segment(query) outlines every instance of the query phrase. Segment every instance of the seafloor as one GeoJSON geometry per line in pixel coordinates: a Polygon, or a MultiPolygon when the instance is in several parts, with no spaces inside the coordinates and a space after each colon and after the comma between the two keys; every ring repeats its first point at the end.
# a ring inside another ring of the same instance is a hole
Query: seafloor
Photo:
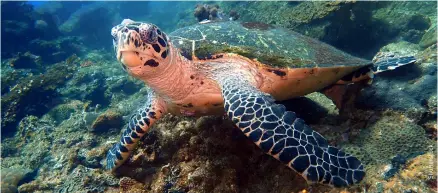
{"type": "Polygon", "coordinates": [[[219,6],[204,10],[193,2],[51,2],[35,8],[22,2],[1,2],[1,189],[1,193],[26,192],[228,192],[417,192],[437,192],[436,152],[437,128],[437,2],[429,2],[213,2],[219,6]],[[255,21],[288,28],[328,43],[348,53],[369,59],[380,50],[416,56],[417,63],[379,74],[374,80],[373,85],[363,90],[350,114],[341,116],[333,103],[322,94],[314,93],[302,98],[285,102],[303,119],[335,145],[356,156],[365,163],[367,175],[361,184],[345,189],[336,189],[322,185],[308,185],[300,176],[260,150],[235,127],[232,122],[220,116],[193,118],[168,115],[154,125],[149,134],[145,136],[129,160],[114,174],[103,170],[105,153],[118,139],[127,119],[146,98],[148,90],[141,81],[128,76],[122,69],[114,57],[109,28],[127,18],[152,22],[167,32],[195,23],[214,14],[214,9],[243,21],[255,21]]]}

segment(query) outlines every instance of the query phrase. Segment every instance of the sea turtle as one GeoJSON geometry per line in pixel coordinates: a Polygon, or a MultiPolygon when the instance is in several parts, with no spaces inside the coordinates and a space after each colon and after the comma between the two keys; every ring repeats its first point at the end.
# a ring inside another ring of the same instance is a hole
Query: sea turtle
{"type": "MultiPolygon", "coordinates": [[[[123,133],[120,141],[108,151],[106,168],[113,171],[127,159],[139,140],[157,120],[167,113],[186,116],[220,115],[225,113],[243,133],[268,154],[279,160],[300,174],[310,183],[318,182],[338,187],[347,186],[360,182],[365,174],[363,165],[358,159],[328,144],[327,140],[308,126],[293,112],[289,111],[282,105],[274,102],[301,96],[312,92],[330,89],[334,86],[367,81],[373,78],[373,69],[383,70],[414,62],[414,57],[381,57],[376,63],[349,55],[326,44],[292,31],[259,23],[242,23],[234,21],[200,24],[179,29],[167,35],[153,24],[133,21],[126,18],[122,23],[112,28],[112,34],[115,53],[123,68],[131,75],[145,82],[152,90],[148,95],[146,104],[132,116],[123,133]]],[[[336,92],[326,92],[336,99],[336,92]]]]}

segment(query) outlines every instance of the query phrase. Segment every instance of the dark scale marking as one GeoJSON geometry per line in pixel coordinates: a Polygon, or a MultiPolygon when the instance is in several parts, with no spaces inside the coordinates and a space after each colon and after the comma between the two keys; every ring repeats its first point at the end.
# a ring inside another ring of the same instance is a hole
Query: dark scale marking
{"type": "Polygon", "coordinates": [[[314,148],[315,154],[317,157],[322,158],[323,156],[323,150],[320,148],[314,148]]]}
{"type": "Polygon", "coordinates": [[[302,155],[307,155],[307,153],[304,147],[303,146],[299,146],[298,149],[299,154],[302,155]]]}
{"type": "Polygon", "coordinates": [[[323,165],[322,165],[324,169],[324,170],[329,171],[330,169],[329,165],[330,166],[327,162],[326,162],[323,162],[323,165]]]}
{"type": "Polygon", "coordinates": [[[330,165],[330,172],[333,176],[337,176],[339,171],[338,168],[339,170],[339,168],[332,165],[330,165]]]}
{"type": "Polygon", "coordinates": [[[278,76],[282,77],[286,75],[286,72],[285,72],[281,70],[269,69],[266,71],[276,74],[278,76]]]}
{"type": "Polygon", "coordinates": [[[242,132],[245,134],[251,131],[252,130],[248,127],[249,128],[244,129],[242,132]]]}
{"type": "Polygon", "coordinates": [[[279,156],[279,160],[285,163],[286,164],[287,164],[296,157],[298,156],[298,153],[296,148],[294,147],[288,147],[284,148],[282,152],[281,152],[279,156]]]}
{"type": "MultiPolygon", "coordinates": [[[[292,132],[289,128],[289,130],[285,130],[287,129],[283,126],[280,126],[276,128],[275,131],[277,134],[288,134],[292,132]]],[[[289,137],[291,136],[289,135],[288,135],[289,137]]]]}
{"type": "Polygon", "coordinates": [[[347,185],[344,180],[343,180],[340,178],[336,176],[334,176],[332,182],[335,187],[342,187],[347,186],[347,185]]]}
{"type": "Polygon", "coordinates": [[[308,168],[310,163],[309,164],[309,160],[308,156],[300,156],[296,158],[291,164],[292,167],[295,168],[296,171],[302,173],[308,168]]]}
{"type": "Polygon", "coordinates": [[[313,145],[318,146],[318,145],[316,141],[313,136],[307,136],[307,139],[308,143],[309,143],[313,145]]]}
{"type": "Polygon", "coordinates": [[[305,147],[306,151],[310,154],[311,154],[315,153],[313,151],[313,146],[310,144],[306,144],[305,147]]]}
{"type": "Polygon", "coordinates": [[[154,59],[150,59],[144,63],[144,67],[145,66],[157,67],[159,65],[158,61],[157,63],[154,59]]]}
{"type": "Polygon", "coordinates": [[[318,180],[319,178],[317,170],[315,167],[309,167],[307,170],[307,179],[313,182],[319,181],[318,180]]]}
{"type": "Polygon", "coordinates": [[[118,144],[118,146],[121,152],[128,152],[129,151],[124,145],[118,144]]]}
{"type": "Polygon", "coordinates": [[[254,129],[260,128],[258,127],[262,124],[261,123],[260,121],[255,121],[255,122],[251,124],[251,129],[256,130],[254,129]]]}
{"type": "Polygon", "coordinates": [[[167,51],[163,51],[165,52],[162,52],[161,56],[164,60],[167,56],[167,51]]]}
{"type": "Polygon", "coordinates": [[[274,130],[276,128],[277,124],[275,122],[273,123],[266,122],[262,123],[261,127],[264,129],[270,130],[274,130]]]}
{"type": "Polygon", "coordinates": [[[346,154],[344,152],[340,151],[338,153],[339,158],[340,157],[344,157],[346,154]]]}
{"type": "Polygon", "coordinates": [[[161,49],[158,44],[152,44],[153,49],[154,47],[155,52],[159,53],[161,50],[161,49]]]}
{"type": "Polygon", "coordinates": [[[245,128],[249,126],[250,126],[251,122],[242,122],[238,123],[238,126],[241,128],[245,128]]]}
{"type": "Polygon", "coordinates": [[[361,164],[359,160],[357,158],[353,157],[348,157],[347,160],[349,167],[353,169],[358,169],[359,166],[361,166],[361,164]]]}
{"type": "Polygon", "coordinates": [[[329,147],[328,149],[328,153],[332,155],[337,155],[339,151],[338,149],[333,147],[329,147]]]}
{"type": "Polygon", "coordinates": [[[139,43],[137,39],[135,39],[134,42],[135,47],[139,47],[139,43]]]}
{"type": "Polygon", "coordinates": [[[342,179],[346,179],[347,172],[348,171],[342,168],[340,168],[339,171],[339,175],[342,179]]]}
{"type": "Polygon", "coordinates": [[[128,144],[132,144],[133,142],[131,138],[132,137],[127,136],[129,137],[123,137],[123,140],[128,144]]]}
{"type": "Polygon", "coordinates": [[[120,155],[122,154],[118,151],[115,152],[115,153],[118,160],[122,160],[124,158],[120,155]]]}
{"type": "Polygon", "coordinates": [[[315,155],[311,155],[310,158],[310,163],[313,165],[317,165],[317,160],[316,162],[317,159],[315,155]]]}
{"type": "Polygon", "coordinates": [[[352,170],[348,170],[347,173],[346,179],[349,184],[353,184],[354,183],[353,178],[353,174],[352,170]]]}
{"type": "MultiPolygon", "coordinates": [[[[271,131],[267,131],[263,133],[261,140],[263,141],[273,136],[273,132],[271,131]]],[[[240,123],[239,126],[240,128],[240,123]]],[[[250,123],[249,121],[248,123],[250,123]]]]}
{"type": "Polygon", "coordinates": [[[324,175],[323,182],[325,183],[329,183],[331,180],[332,176],[329,172],[325,172],[325,177],[324,175]]]}
{"type": "MultiPolygon", "coordinates": [[[[271,115],[266,116],[265,121],[273,122],[278,120],[278,119],[275,115],[271,114],[271,115]]],[[[277,122],[276,125],[278,125],[277,122]]]]}
{"type": "Polygon", "coordinates": [[[325,174],[324,170],[321,166],[317,166],[317,170],[319,175],[318,181],[321,182],[322,181],[325,174]]]}
{"type": "Polygon", "coordinates": [[[293,138],[287,138],[286,141],[286,146],[298,146],[299,144],[297,140],[293,138]]]}
{"type": "Polygon", "coordinates": [[[328,163],[330,163],[330,161],[329,154],[325,152],[323,154],[323,160],[328,163]]]}
{"type": "Polygon", "coordinates": [[[282,139],[286,138],[286,135],[278,135],[278,134],[274,136],[274,140],[277,141],[281,140],[282,139]]]}
{"type": "Polygon", "coordinates": [[[131,137],[135,139],[140,138],[140,136],[137,136],[139,135],[135,132],[132,132],[131,135],[131,137]]]}
{"type": "Polygon", "coordinates": [[[260,143],[260,147],[264,152],[268,152],[272,147],[274,144],[273,138],[271,138],[266,141],[264,141],[260,143]]]}
{"type": "Polygon", "coordinates": [[[246,108],[248,109],[245,109],[245,113],[248,114],[253,114],[255,112],[254,109],[250,108],[246,108]]]}
{"type": "Polygon", "coordinates": [[[130,132],[130,130],[129,129],[125,129],[123,132],[122,136],[129,136],[130,132]]]}
{"type": "Polygon", "coordinates": [[[254,142],[260,141],[259,140],[262,134],[262,131],[259,129],[252,131],[248,137],[254,142]]]}
{"type": "Polygon", "coordinates": [[[240,120],[241,121],[251,121],[254,117],[254,115],[252,114],[246,114],[242,116],[240,120]]]}
{"type": "Polygon", "coordinates": [[[278,154],[284,147],[285,145],[285,139],[283,139],[281,140],[275,144],[271,151],[271,154],[274,155],[278,154]]]}
{"type": "Polygon", "coordinates": [[[344,168],[348,168],[347,162],[345,158],[338,158],[339,164],[339,166],[344,168]]]}
{"type": "Polygon", "coordinates": [[[160,37],[158,37],[158,41],[159,43],[162,47],[166,47],[167,46],[165,41],[160,37]]]}
{"type": "Polygon", "coordinates": [[[356,181],[361,181],[365,175],[365,172],[361,171],[354,171],[353,173],[353,177],[355,180],[356,181]]]}
{"type": "Polygon", "coordinates": [[[149,118],[145,117],[143,120],[148,127],[150,124],[149,118]]]}
{"type": "Polygon", "coordinates": [[[135,128],[135,131],[138,133],[145,133],[145,131],[141,129],[141,127],[137,125],[135,128]]]}
{"type": "Polygon", "coordinates": [[[233,116],[239,116],[243,115],[244,111],[245,113],[245,108],[244,107],[241,107],[237,108],[234,112],[233,116]]]}

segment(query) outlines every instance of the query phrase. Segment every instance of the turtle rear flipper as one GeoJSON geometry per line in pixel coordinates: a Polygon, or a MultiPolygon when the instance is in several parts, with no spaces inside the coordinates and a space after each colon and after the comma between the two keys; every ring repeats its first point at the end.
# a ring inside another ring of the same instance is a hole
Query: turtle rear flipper
{"type": "Polygon", "coordinates": [[[375,74],[386,71],[391,70],[393,70],[401,66],[402,66],[416,62],[416,58],[413,56],[404,56],[400,57],[393,53],[389,52],[379,52],[373,59],[374,67],[373,65],[373,70],[375,74]]]}
{"type": "Polygon", "coordinates": [[[224,101],[225,110],[230,119],[255,143],[265,152],[286,164],[289,167],[300,173],[308,182],[313,183],[317,182],[332,185],[336,187],[341,187],[351,185],[360,182],[365,175],[364,168],[360,161],[356,158],[339,150],[335,147],[329,145],[326,139],[306,125],[302,119],[296,117],[295,113],[286,110],[283,105],[275,104],[273,98],[269,95],[260,91],[239,76],[228,75],[217,78],[222,90],[224,101]]]}

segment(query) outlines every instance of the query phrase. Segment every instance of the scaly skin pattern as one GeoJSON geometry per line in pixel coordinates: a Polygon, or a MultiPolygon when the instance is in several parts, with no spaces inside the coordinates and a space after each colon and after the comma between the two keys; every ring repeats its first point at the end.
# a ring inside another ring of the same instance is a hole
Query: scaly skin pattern
{"type": "Polygon", "coordinates": [[[154,92],[148,92],[147,100],[144,106],[138,109],[138,110],[130,119],[129,123],[124,130],[119,142],[118,142],[108,151],[106,160],[107,160],[106,168],[110,170],[116,168],[126,161],[129,156],[131,152],[135,147],[136,142],[145,134],[147,133],[151,125],[162,116],[165,112],[166,108],[164,103],[159,99],[157,99],[154,92]]]}
{"type": "Polygon", "coordinates": [[[244,80],[239,76],[225,77],[219,74],[216,78],[222,87],[222,92],[225,102],[225,110],[230,118],[243,132],[247,136],[265,152],[270,155],[286,164],[287,166],[301,174],[310,183],[318,182],[339,187],[350,185],[361,181],[365,174],[363,166],[358,159],[341,151],[335,147],[328,145],[328,142],[318,133],[311,129],[300,119],[293,112],[287,111],[283,105],[275,104],[273,98],[269,95],[260,91],[244,80]]]}
{"type": "Polygon", "coordinates": [[[122,135],[121,140],[108,152],[107,161],[107,169],[115,169],[125,162],[135,145],[157,119],[165,113],[188,116],[219,115],[224,113],[255,143],[264,151],[282,162],[299,173],[310,183],[323,183],[338,187],[350,185],[360,182],[364,176],[363,165],[356,158],[328,145],[327,141],[319,134],[311,129],[292,112],[286,111],[284,106],[275,104],[274,100],[283,100],[317,91],[332,84],[355,71],[360,67],[307,68],[299,69],[274,69],[258,62],[235,54],[225,53],[219,54],[208,60],[188,60],[181,56],[178,50],[173,47],[167,36],[152,24],[124,20],[121,25],[116,26],[112,30],[116,55],[125,70],[131,75],[144,81],[154,92],[150,94],[148,103],[134,115],[122,135]]]}

